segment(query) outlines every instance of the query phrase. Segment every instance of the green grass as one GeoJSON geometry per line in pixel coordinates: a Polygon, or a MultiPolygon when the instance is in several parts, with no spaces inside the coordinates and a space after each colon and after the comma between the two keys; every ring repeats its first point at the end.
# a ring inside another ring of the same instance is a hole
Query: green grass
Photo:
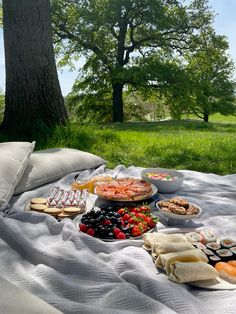
{"type": "MultiPolygon", "coordinates": [[[[236,116],[224,116],[219,113],[215,113],[217,114],[210,115],[209,120],[209,122],[218,123],[235,123],[236,125],[236,116]]],[[[200,121],[203,121],[199,119],[195,117],[197,116],[191,115],[185,115],[181,117],[184,119],[188,119],[200,121]]]]}
{"type": "MultiPolygon", "coordinates": [[[[147,123],[121,123],[101,125],[88,125],[70,124],[66,127],[58,127],[47,137],[40,137],[35,139],[37,142],[36,149],[41,149],[55,147],[69,147],[91,152],[100,156],[108,161],[107,167],[112,168],[119,164],[127,166],[158,167],[163,167],[175,169],[188,169],[210,173],[225,174],[229,174],[236,173],[236,124],[232,123],[207,123],[196,121],[163,121],[165,122],[147,123]]],[[[0,137],[1,141],[8,139],[0,137]]]]}

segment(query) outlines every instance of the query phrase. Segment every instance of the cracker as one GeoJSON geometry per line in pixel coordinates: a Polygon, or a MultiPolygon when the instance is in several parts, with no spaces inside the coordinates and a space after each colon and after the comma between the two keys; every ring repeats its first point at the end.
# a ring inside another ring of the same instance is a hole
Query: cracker
{"type": "Polygon", "coordinates": [[[66,213],[62,212],[58,214],[57,217],[60,218],[70,218],[75,216],[76,214],[75,213],[69,214],[71,213],[66,213]]]}
{"type": "Polygon", "coordinates": [[[47,203],[47,199],[43,198],[34,198],[31,200],[31,204],[46,204],[47,203]]]}
{"type": "Polygon", "coordinates": [[[48,206],[44,211],[44,213],[51,214],[49,215],[56,216],[62,212],[63,211],[59,208],[53,207],[49,208],[51,207],[48,208],[48,206]]]}
{"type": "Polygon", "coordinates": [[[80,213],[82,212],[81,208],[77,207],[65,207],[64,209],[63,207],[63,212],[69,214],[75,214],[80,213]]]}
{"type": "Polygon", "coordinates": [[[46,205],[42,204],[30,204],[30,210],[39,211],[40,212],[44,212],[44,210],[48,207],[46,205]]]}

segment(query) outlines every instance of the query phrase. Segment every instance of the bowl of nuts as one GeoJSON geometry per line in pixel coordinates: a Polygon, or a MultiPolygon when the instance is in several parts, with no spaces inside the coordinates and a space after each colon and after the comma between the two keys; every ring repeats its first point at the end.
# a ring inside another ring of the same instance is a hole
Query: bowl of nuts
{"type": "Polygon", "coordinates": [[[196,218],[200,216],[202,212],[202,209],[197,205],[188,201],[188,200],[179,197],[175,197],[170,199],[161,200],[156,203],[156,207],[158,208],[160,213],[169,218],[181,220],[190,220],[196,218]]]}

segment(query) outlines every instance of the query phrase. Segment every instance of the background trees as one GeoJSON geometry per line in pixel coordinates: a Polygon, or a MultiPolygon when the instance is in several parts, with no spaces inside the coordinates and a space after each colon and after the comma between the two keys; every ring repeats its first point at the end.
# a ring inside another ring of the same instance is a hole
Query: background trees
{"type": "MultiPolygon", "coordinates": [[[[170,72],[172,68],[172,62],[167,62],[182,54],[184,50],[190,49],[203,30],[207,29],[212,21],[212,15],[207,6],[207,0],[193,1],[190,5],[186,5],[185,1],[169,0],[101,0],[93,1],[53,0],[53,26],[56,37],[56,48],[59,55],[61,55],[63,64],[69,64],[82,54],[86,56],[86,63],[84,67],[83,84],[87,82],[87,87],[93,95],[97,93],[96,89],[91,89],[97,81],[106,86],[106,90],[110,90],[112,94],[113,122],[123,121],[123,100],[122,95],[124,86],[129,85],[137,89],[148,83],[153,78],[148,71],[148,63],[153,61],[152,56],[156,55],[158,61],[155,65],[155,72],[161,72],[161,61],[165,62],[165,68],[166,74],[170,64],[170,72]]],[[[169,75],[159,75],[158,85],[167,83],[169,75]],[[160,81],[164,76],[166,80],[160,81]]],[[[169,83],[173,82],[173,74],[169,83]]],[[[202,44],[199,39],[198,45],[202,44]]]]}
{"type": "Polygon", "coordinates": [[[49,0],[41,0],[37,1],[25,0],[17,0],[13,1],[3,0],[3,21],[6,71],[6,82],[5,109],[4,118],[2,126],[5,130],[11,131],[15,130],[16,134],[30,134],[35,133],[40,128],[46,128],[59,123],[65,123],[67,116],[58,80],[54,57],[50,11],[50,5],[49,0]]]}
{"type": "Polygon", "coordinates": [[[210,115],[218,112],[224,115],[231,115],[236,113],[235,98],[235,82],[232,80],[234,67],[231,60],[227,54],[228,44],[226,40],[223,36],[217,36],[212,30],[211,34],[203,34],[204,49],[194,51],[185,57],[188,61],[187,69],[191,83],[191,89],[190,93],[192,97],[191,101],[189,101],[189,111],[205,121],[208,122],[210,115]]]}

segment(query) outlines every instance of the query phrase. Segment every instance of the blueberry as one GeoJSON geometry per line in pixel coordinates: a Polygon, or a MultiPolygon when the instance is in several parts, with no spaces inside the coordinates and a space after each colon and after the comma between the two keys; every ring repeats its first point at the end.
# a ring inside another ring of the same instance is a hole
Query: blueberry
{"type": "Polygon", "coordinates": [[[113,224],[117,224],[118,220],[116,217],[111,217],[110,219],[113,224]]]}

